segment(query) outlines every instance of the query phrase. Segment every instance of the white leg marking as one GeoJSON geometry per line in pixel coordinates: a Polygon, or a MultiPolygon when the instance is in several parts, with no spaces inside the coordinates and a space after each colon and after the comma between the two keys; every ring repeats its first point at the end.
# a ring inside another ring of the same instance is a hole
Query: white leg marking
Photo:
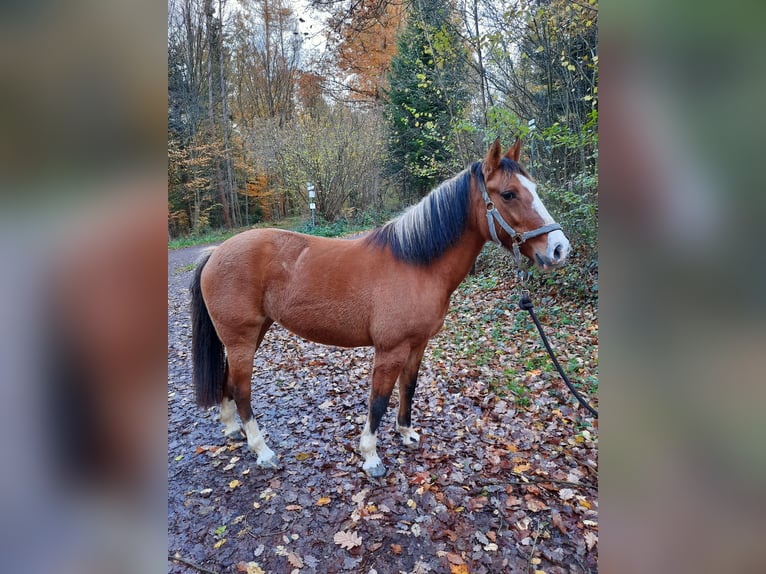
{"type": "Polygon", "coordinates": [[[261,467],[266,468],[277,468],[278,464],[276,455],[266,444],[256,420],[252,418],[243,425],[247,436],[248,447],[250,451],[254,452],[258,455],[256,464],[261,467]]]}
{"type": "MultiPolygon", "coordinates": [[[[547,237],[547,244],[546,255],[550,261],[557,263],[565,261],[570,251],[571,247],[568,239],[561,229],[549,233],[547,237]]],[[[521,174],[516,174],[522,184],[531,194],[533,198],[533,208],[540,216],[546,224],[556,223],[545,207],[536,191],[536,184],[521,174]]]]}
{"type": "Polygon", "coordinates": [[[240,428],[235,419],[236,406],[234,401],[224,397],[220,407],[220,420],[224,425],[224,433],[226,436],[230,436],[238,432],[240,428]]]}
{"type": "Polygon", "coordinates": [[[420,435],[410,427],[405,427],[397,425],[397,430],[403,438],[403,445],[410,447],[419,447],[420,435]]]}
{"type": "Polygon", "coordinates": [[[376,451],[377,437],[377,433],[371,433],[369,429],[369,420],[365,426],[360,439],[360,451],[365,460],[363,464],[363,469],[370,475],[374,477],[384,476],[385,472],[385,468],[376,451]]]}

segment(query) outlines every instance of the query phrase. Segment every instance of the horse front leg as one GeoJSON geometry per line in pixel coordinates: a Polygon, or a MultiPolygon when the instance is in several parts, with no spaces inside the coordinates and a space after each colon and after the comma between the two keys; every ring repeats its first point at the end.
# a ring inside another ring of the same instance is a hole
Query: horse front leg
{"type": "Polygon", "coordinates": [[[376,351],[370,396],[368,418],[360,439],[360,451],[364,459],[363,468],[368,475],[374,478],[383,477],[386,473],[386,469],[377,453],[377,433],[382,417],[387,409],[393,388],[410,351],[408,347],[402,347],[389,352],[376,351]]]}
{"type": "Polygon", "coordinates": [[[415,349],[411,352],[398,379],[399,393],[400,398],[397,419],[397,430],[402,437],[404,445],[410,448],[418,448],[420,439],[419,434],[412,429],[411,414],[412,401],[416,388],[419,368],[422,360],[427,341],[422,346],[415,349]]]}

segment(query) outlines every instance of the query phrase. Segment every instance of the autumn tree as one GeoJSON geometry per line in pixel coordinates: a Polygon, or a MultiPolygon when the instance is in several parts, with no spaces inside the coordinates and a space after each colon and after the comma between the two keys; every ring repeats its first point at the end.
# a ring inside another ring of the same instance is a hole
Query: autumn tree
{"type": "Polygon", "coordinates": [[[234,21],[234,63],[237,82],[236,95],[240,120],[248,125],[261,118],[275,118],[281,125],[293,118],[295,99],[295,86],[299,71],[301,42],[295,15],[285,0],[239,0],[243,10],[238,12],[234,21]]]}
{"type": "MultiPolygon", "coordinates": [[[[346,2],[331,2],[332,14],[328,22],[328,39],[334,46],[336,64],[339,69],[350,75],[339,82],[342,88],[350,92],[352,100],[366,102],[378,103],[383,99],[387,84],[387,76],[392,58],[396,51],[396,37],[403,23],[404,5],[403,0],[361,0],[346,2]]],[[[323,4],[322,0],[315,0],[315,4],[323,4]]]]}
{"type": "Polygon", "coordinates": [[[449,0],[415,0],[397,42],[397,53],[392,60],[388,81],[386,115],[390,131],[389,147],[391,164],[402,177],[405,198],[423,196],[436,183],[462,166],[458,139],[455,128],[464,116],[469,100],[466,84],[468,48],[456,32],[453,8],[449,0]]]}
{"type": "Polygon", "coordinates": [[[495,124],[511,124],[516,131],[527,132],[527,120],[535,118],[537,131],[530,135],[540,139],[538,168],[543,170],[547,179],[564,184],[583,172],[595,170],[597,138],[598,69],[597,26],[598,6],[596,0],[573,2],[565,0],[523,0],[500,11],[490,11],[491,0],[483,0],[487,16],[480,41],[487,46],[485,71],[487,84],[494,93],[497,109],[493,112],[495,124]]]}

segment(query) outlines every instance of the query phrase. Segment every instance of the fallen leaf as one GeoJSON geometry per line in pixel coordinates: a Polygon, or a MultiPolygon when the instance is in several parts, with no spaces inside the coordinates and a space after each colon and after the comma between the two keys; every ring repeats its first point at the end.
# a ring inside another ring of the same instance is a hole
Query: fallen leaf
{"type": "Polygon", "coordinates": [[[474,535],[477,540],[481,543],[484,544],[489,544],[489,541],[485,534],[478,530],[477,530],[474,535]]]}
{"type": "Polygon", "coordinates": [[[302,452],[298,453],[295,457],[298,461],[304,461],[312,457],[313,455],[312,453],[302,452]]]}
{"type": "Polygon", "coordinates": [[[391,546],[392,551],[397,555],[401,555],[402,551],[402,547],[398,544],[392,543],[391,546]]]}
{"type": "Polygon", "coordinates": [[[562,534],[566,534],[567,532],[561,516],[559,512],[553,509],[552,514],[552,523],[562,534]]]}
{"type": "Polygon", "coordinates": [[[569,488],[564,488],[560,490],[559,491],[559,496],[562,500],[566,501],[571,499],[574,498],[575,494],[574,490],[573,490],[569,488]]]}
{"type": "Polygon", "coordinates": [[[214,548],[217,549],[218,549],[226,543],[227,539],[225,537],[214,544],[214,548]]]}
{"type": "Polygon", "coordinates": [[[241,484],[239,480],[235,479],[229,483],[229,487],[232,489],[234,489],[238,487],[241,484]]]}
{"type": "Polygon", "coordinates": [[[544,502],[537,498],[533,498],[528,500],[526,505],[529,510],[533,512],[538,512],[546,509],[547,507],[544,502]]]}
{"type": "Polygon", "coordinates": [[[362,540],[359,536],[355,531],[350,532],[348,531],[340,531],[334,534],[334,542],[342,547],[342,548],[349,549],[353,548],[362,544],[362,540]]]}
{"type": "Polygon", "coordinates": [[[469,573],[467,565],[463,564],[459,565],[450,564],[450,573],[453,574],[467,574],[469,573]]]}
{"type": "Polygon", "coordinates": [[[466,563],[465,562],[461,556],[455,553],[450,553],[449,551],[446,555],[446,556],[448,560],[451,564],[459,565],[463,565],[466,563]]]}
{"type": "Polygon", "coordinates": [[[598,539],[597,535],[591,532],[585,532],[584,536],[588,550],[590,550],[595,546],[598,541],[598,539]]]}
{"type": "Polygon", "coordinates": [[[265,574],[264,570],[255,562],[239,562],[236,566],[238,571],[243,572],[246,574],[265,574]]]}
{"type": "Polygon", "coordinates": [[[317,500],[316,505],[319,506],[323,506],[328,504],[331,502],[331,498],[327,497],[321,497],[321,498],[317,500]]]}
{"type": "Polygon", "coordinates": [[[294,552],[290,552],[287,557],[290,564],[296,568],[302,568],[304,565],[303,560],[294,552]]]}
{"type": "Polygon", "coordinates": [[[361,491],[351,496],[352,502],[353,502],[358,505],[362,505],[364,502],[365,498],[368,493],[368,489],[366,488],[361,491]]]}
{"type": "Polygon", "coordinates": [[[288,511],[300,511],[304,508],[301,505],[293,504],[289,505],[288,505],[284,508],[288,511]]]}

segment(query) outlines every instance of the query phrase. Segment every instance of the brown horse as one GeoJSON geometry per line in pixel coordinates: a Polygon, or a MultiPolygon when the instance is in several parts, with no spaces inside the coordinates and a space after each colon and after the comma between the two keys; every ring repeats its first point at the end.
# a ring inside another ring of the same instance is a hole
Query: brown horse
{"type": "Polygon", "coordinates": [[[442,326],[452,293],[466,276],[486,241],[492,240],[527,257],[544,271],[563,265],[570,250],[569,241],[545,209],[527,172],[519,166],[520,144],[519,140],[503,155],[499,141],[495,141],[483,162],[479,162],[442,184],[397,219],[357,239],[329,239],[272,229],[250,230],[234,236],[205,256],[197,268],[191,287],[193,326],[193,372],[197,403],[205,408],[219,403],[227,437],[240,431],[235,421],[235,406],[245,430],[249,449],[256,453],[259,467],[277,468],[277,456],[267,445],[251,410],[251,379],[254,355],[270,326],[275,322],[304,338],[319,343],[344,347],[373,346],[375,351],[368,417],[359,443],[365,472],[376,478],[387,472],[376,452],[377,430],[398,379],[400,396],[397,427],[406,446],[417,447],[420,436],[412,429],[411,408],[419,368],[427,342],[442,326]]]}

